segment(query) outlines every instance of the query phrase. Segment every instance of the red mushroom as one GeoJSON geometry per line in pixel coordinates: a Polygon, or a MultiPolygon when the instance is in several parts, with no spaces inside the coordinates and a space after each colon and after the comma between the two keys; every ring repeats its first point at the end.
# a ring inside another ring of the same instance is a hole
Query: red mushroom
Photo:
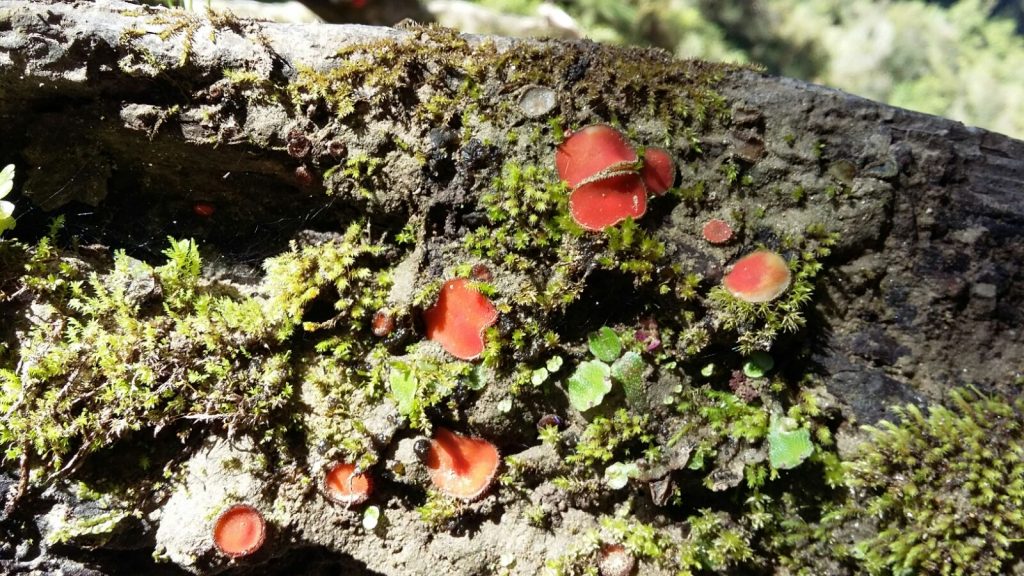
{"type": "Polygon", "coordinates": [[[443,428],[438,428],[432,440],[425,461],[432,484],[446,495],[469,502],[476,500],[486,492],[493,482],[500,465],[500,455],[498,449],[490,442],[482,438],[462,436],[443,428]]]}
{"type": "Polygon", "coordinates": [[[661,196],[674,184],[675,176],[675,167],[673,159],[665,149],[653,147],[645,149],[643,166],[641,170],[641,175],[648,190],[657,196],[661,196]]]}
{"type": "Polygon", "coordinates": [[[628,576],[632,574],[636,564],[635,557],[620,544],[606,544],[600,549],[598,567],[601,576],[628,576]]]}
{"type": "Polygon", "coordinates": [[[556,149],[555,162],[559,175],[568,185],[570,189],[575,189],[583,183],[600,175],[633,170],[638,159],[637,155],[624,136],[613,127],[601,123],[585,127],[572,134],[556,149]]]}
{"type": "Polygon", "coordinates": [[[569,199],[570,212],[574,220],[585,229],[593,231],[600,230],[618,223],[628,217],[639,218],[645,213],[647,201],[645,187],[639,175],[635,173],[625,173],[583,184],[573,191],[569,199]]]}
{"type": "Polygon", "coordinates": [[[497,321],[498,311],[486,297],[471,286],[469,281],[463,278],[457,278],[446,282],[442,287],[436,304],[424,312],[427,339],[440,343],[451,355],[464,360],[471,360],[482,354],[484,347],[483,331],[497,321]]]}
{"type": "Polygon", "coordinates": [[[247,504],[234,504],[226,509],[217,517],[213,529],[213,541],[217,549],[222,553],[232,558],[247,556],[257,551],[263,544],[265,537],[265,522],[261,513],[253,507],[247,504]]]}
{"type": "Polygon", "coordinates": [[[703,238],[708,242],[712,244],[718,245],[727,243],[733,237],[733,231],[730,225],[724,220],[715,218],[708,221],[703,225],[702,232],[703,238]]]}
{"type": "Polygon", "coordinates": [[[357,472],[355,464],[339,462],[330,469],[325,476],[323,486],[325,496],[334,502],[347,506],[357,505],[367,501],[372,491],[372,479],[368,474],[357,472]]]}
{"type": "Polygon", "coordinates": [[[768,302],[780,296],[789,286],[791,279],[791,273],[785,260],[779,255],[774,252],[766,250],[758,250],[742,258],[735,263],[723,279],[724,286],[733,296],[741,300],[752,303],[759,303],[768,302]]]}
{"type": "Polygon", "coordinates": [[[215,213],[216,209],[215,205],[210,202],[196,202],[193,206],[193,212],[198,216],[203,218],[207,218],[211,217],[215,213]]]}

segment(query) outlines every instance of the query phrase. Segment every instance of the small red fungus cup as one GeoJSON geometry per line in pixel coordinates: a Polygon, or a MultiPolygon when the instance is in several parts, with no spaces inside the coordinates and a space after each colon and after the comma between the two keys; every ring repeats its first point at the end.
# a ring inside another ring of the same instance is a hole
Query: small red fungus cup
{"type": "Polygon", "coordinates": [[[723,278],[723,283],[726,289],[736,298],[751,303],[762,303],[771,301],[780,296],[789,287],[791,280],[791,274],[787,263],[781,256],[774,252],[766,250],[758,250],[738,260],[723,278]]]}
{"type": "Polygon", "coordinates": [[[715,245],[725,244],[731,240],[733,235],[733,231],[730,225],[724,220],[715,218],[708,221],[702,226],[702,236],[708,242],[715,245]]]}
{"type": "Polygon", "coordinates": [[[423,314],[427,338],[442,345],[447,352],[462,360],[473,360],[484,351],[484,331],[498,320],[498,311],[486,297],[473,287],[467,279],[457,278],[446,282],[442,287],[436,303],[423,314]]]}
{"type": "Polygon", "coordinates": [[[334,465],[325,475],[323,485],[324,495],[333,502],[346,506],[352,506],[364,503],[371,495],[373,486],[372,479],[367,473],[357,473],[355,464],[340,462],[334,465]]]}
{"type": "Polygon", "coordinates": [[[606,544],[601,549],[599,553],[599,560],[598,565],[600,576],[630,576],[634,571],[636,564],[635,558],[622,544],[606,544]]]}
{"type": "Polygon", "coordinates": [[[438,428],[432,440],[425,462],[432,484],[444,494],[468,502],[475,501],[484,495],[493,483],[501,462],[499,450],[492,443],[482,438],[462,436],[443,428],[438,428]]]}
{"type": "Polygon", "coordinates": [[[234,504],[223,511],[215,521],[212,533],[214,545],[220,553],[233,558],[238,558],[250,555],[260,549],[264,542],[266,534],[266,528],[265,521],[261,513],[255,508],[247,504],[234,504]]]}
{"type": "Polygon", "coordinates": [[[661,148],[652,147],[646,149],[644,153],[644,160],[641,172],[645,185],[650,192],[658,196],[664,195],[674,183],[675,177],[675,167],[673,159],[667,151],[661,148]]]}

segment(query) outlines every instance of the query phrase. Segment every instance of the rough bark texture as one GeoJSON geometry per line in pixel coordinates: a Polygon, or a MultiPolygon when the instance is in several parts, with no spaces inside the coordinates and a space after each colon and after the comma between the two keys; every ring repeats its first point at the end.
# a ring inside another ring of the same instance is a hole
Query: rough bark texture
{"type": "MultiPolygon", "coordinates": [[[[259,293],[263,260],[286,252],[294,238],[337,237],[357,219],[382,246],[413,222],[414,249],[389,248],[383,257],[396,278],[387,302],[411,333],[421,333],[414,293],[480,257],[466,255],[461,238],[487,221],[480,199],[510,163],[552,168],[558,128],[616,121],[635,144],[664,146],[678,160],[680,195],[654,199],[641,222],[665,247],[655,275],[675,264],[701,275],[701,301],[732,261],[755,245],[800,252],[784,240],[819,225],[839,235],[817,279],[806,325],[771,342],[778,373],[837,400],[827,426],[843,440],[857,439],[856,424],[876,423],[895,405],[942,403],[953,388],[970,385],[987,394],[1015,396],[1024,363],[1024,142],[753,70],[674,61],[660,52],[612,49],[585,42],[532,42],[495,38],[460,38],[437,30],[285,25],[202,18],[111,1],[54,3],[17,1],[0,2],[0,162],[18,165],[15,237],[28,244],[42,237],[52,216],[63,214],[86,270],[110,270],[106,250],[125,250],[139,260],[160,264],[167,236],[198,239],[208,281],[241,293],[259,293]],[[733,220],[740,238],[726,248],[710,247],[699,237],[700,225],[713,215],[733,220]],[[369,60],[399,75],[381,79],[364,70],[319,85],[325,73],[369,60]],[[661,102],[688,102],[686,111],[661,102]]],[[[341,509],[316,494],[314,441],[297,439],[282,467],[267,469],[259,439],[280,423],[324,417],[316,396],[296,380],[297,398],[269,419],[238,427],[197,424],[185,435],[145,429],[125,441],[162,444],[156,465],[173,472],[102,540],[52,537],[68,521],[97,515],[74,484],[119,466],[117,442],[93,464],[50,473],[40,455],[25,457],[24,464],[42,470],[0,523],[0,571],[93,574],[249,571],[256,573],[537,574],[545,561],[575,549],[599,520],[628,500],[636,517],[683,538],[687,495],[703,490],[699,476],[676,509],[655,506],[644,481],[663,476],[686,486],[688,452],[623,492],[567,497],[552,484],[562,460],[536,440],[536,418],[557,411],[577,435],[590,420],[570,407],[560,392],[569,368],[550,387],[506,404],[502,376],[482,391],[458,391],[455,415],[427,411],[431,418],[489,438],[526,464],[525,480],[460,509],[453,522],[430,527],[420,519],[425,480],[413,448],[415,436],[389,402],[360,417],[377,437],[378,504],[388,520],[374,531],[360,527],[361,512],[341,509]],[[206,526],[220,505],[229,499],[256,501],[268,510],[269,542],[255,558],[232,565],[213,551],[206,526]],[[549,525],[537,527],[523,510],[544,509],[549,525]]],[[[560,354],[572,362],[587,358],[584,336],[604,323],[627,331],[649,315],[670,326],[668,306],[684,306],[684,296],[655,305],[658,287],[618,268],[589,265],[586,256],[605,247],[586,235],[572,247],[564,280],[574,303],[537,312],[516,292],[562,264],[540,258],[534,271],[489,261],[510,325],[498,324],[506,337],[517,322],[548,322],[560,332],[560,354]]],[[[739,368],[735,331],[724,330],[710,303],[695,315],[712,332],[705,350],[688,357],[682,344],[672,350],[689,369],[675,374],[661,363],[644,394],[655,401],[693,384],[702,365],[739,368]]],[[[14,271],[3,271],[3,334],[12,371],[37,311],[14,271]]],[[[765,448],[721,444],[703,497],[728,510],[721,489],[739,489],[745,464],[766,464],[765,448]]],[[[499,373],[543,366],[545,355],[526,350],[497,363],[499,373]]],[[[662,422],[652,434],[665,441],[685,416],[651,409],[662,422]]],[[[7,460],[0,471],[0,490],[18,491],[18,460],[7,460]]],[[[285,341],[295,363],[313,356],[312,336],[285,341]]],[[[650,561],[641,574],[669,570],[650,561]]]]}

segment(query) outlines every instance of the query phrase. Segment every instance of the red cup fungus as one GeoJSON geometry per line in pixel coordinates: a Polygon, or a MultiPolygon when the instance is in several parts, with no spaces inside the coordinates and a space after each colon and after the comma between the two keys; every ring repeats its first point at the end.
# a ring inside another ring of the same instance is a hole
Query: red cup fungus
{"type": "Polygon", "coordinates": [[[208,218],[212,216],[216,211],[216,207],[212,203],[206,202],[196,202],[193,206],[193,212],[198,216],[204,218],[208,218]]]}
{"type": "Polygon", "coordinates": [[[386,310],[382,309],[376,312],[372,318],[371,323],[371,332],[378,337],[385,337],[391,334],[395,328],[395,320],[393,315],[386,310]]]}
{"type": "Polygon", "coordinates": [[[486,493],[493,482],[500,465],[500,455],[496,446],[483,438],[462,436],[443,428],[438,428],[432,440],[425,461],[432,484],[446,495],[468,502],[474,501],[486,493]]]}
{"type": "Polygon", "coordinates": [[[675,166],[672,158],[667,151],[661,148],[652,147],[646,149],[644,153],[644,161],[641,171],[641,175],[648,190],[657,196],[661,196],[673,185],[675,177],[675,166]]]}
{"type": "Polygon", "coordinates": [[[436,304],[425,311],[423,315],[428,339],[440,343],[447,352],[462,360],[472,360],[484,351],[484,330],[495,323],[498,317],[498,311],[488,299],[471,285],[467,279],[457,278],[446,282],[442,287],[436,304]]]}
{"type": "Polygon", "coordinates": [[[733,235],[733,231],[730,225],[726,221],[716,218],[708,221],[703,225],[702,232],[703,238],[708,242],[715,245],[720,245],[729,242],[733,235]]]}
{"type": "Polygon", "coordinates": [[[324,478],[323,487],[325,496],[333,502],[347,506],[357,505],[366,501],[371,494],[373,486],[372,479],[368,474],[357,472],[355,464],[340,462],[334,465],[326,474],[324,478]]]}
{"type": "Polygon", "coordinates": [[[638,218],[645,214],[647,204],[646,191],[642,180],[636,173],[625,173],[582,184],[570,194],[569,207],[573,219],[585,229],[595,231],[614,225],[627,217],[638,218]]]}
{"type": "Polygon", "coordinates": [[[569,201],[570,212],[576,223],[588,230],[597,231],[616,224],[629,217],[636,219],[642,216],[646,210],[648,191],[660,196],[672,186],[675,176],[674,162],[668,152],[660,148],[648,148],[642,160],[621,132],[609,125],[595,124],[584,128],[572,134],[556,148],[555,163],[560,177],[571,189],[569,201]]]}
{"type": "Polygon", "coordinates": [[[560,178],[567,183],[571,190],[588,181],[603,174],[608,175],[632,170],[639,158],[624,136],[613,127],[601,123],[585,127],[571,134],[556,150],[555,162],[560,178]]]}
{"type": "Polygon", "coordinates": [[[781,295],[789,286],[791,279],[791,274],[787,263],[781,256],[774,252],[766,250],[758,250],[738,260],[731,268],[722,280],[726,289],[736,298],[751,303],[762,303],[771,301],[781,295]]]}
{"type": "Polygon", "coordinates": [[[258,510],[247,504],[234,504],[223,511],[216,519],[213,529],[213,541],[217,549],[223,554],[233,558],[237,558],[249,555],[257,551],[264,543],[266,528],[264,518],[258,510]]]}
{"type": "Polygon", "coordinates": [[[636,564],[635,557],[620,544],[606,544],[600,549],[598,565],[600,576],[628,576],[632,574],[636,564]]]}

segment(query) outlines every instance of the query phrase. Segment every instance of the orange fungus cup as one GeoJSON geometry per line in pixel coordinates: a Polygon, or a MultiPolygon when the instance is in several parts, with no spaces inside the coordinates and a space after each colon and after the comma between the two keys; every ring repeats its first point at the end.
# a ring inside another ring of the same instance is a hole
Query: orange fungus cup
{"type": "Polygon", "coordinates": [[[500,464],[500,455],[496,446],[482,438],[462,436],[443,428],[438,428],[432,440],[425,461],[432,484],[446,495],[469,502],[480,498],[489,488],[493,482],[500,464]]]}
{"type": "Polygon", "coordinates": [[[436,304],[424,312],[427,338],[442,345],[447,352],[460,359],[471,360],[480,355],[484,349],[483,331],[497,321],[498,311],[488,299],[471,285],[467,279],[457,278],[446,282],[442,287],[436,304]]]}
{"type": "Polygon", "coordinates": [[[703,225],[702,232],[703,238],[708,242],[715,245],[725,244],[732,238],[733,234],[732,228],[726,221],[716,218],[708,221],[703,225]]]}
{"type": "Polygon", "coordinates": [[[264,543],[266,528],[264,518],[258,510],[247,504],[234,504],[226,509],[217,517],[213,529],[213,540],[216,547],[221,553],[233,558],[247,556],[257,551],[264,543]]]}
{"type": "Polygon", "coordinates": [[[646,213],[648,191],[661,196],[673,185],[675,177],[674,161],[666,150],[654,147],[646,149],[642,160],[620,131],[608,125],[598,124],[583,128],[572,134],[555,150],[555,163],[559,175],[571,191],[569,202],[570,213],[577,224],[590,231],[599,231],[630,218],[637,219],[646,213]]]}
{"type": "Polygon", "coordinates": [[[661,196],[673,185],[675,178],[675,170],[674,161],[667,151],[661,148],[651,147],[644,151],[644,161],[641,171],[641,175],[648,190],[657,196],[661,196]]]}
{"type": "Polygon", "coordinates": [[[366,501],[372,492],[372,480],[370,476],[364,473],[357,473],[355,464],[340,462],[334,465],[326,474],[324,480],[324,493],[327,498],[336,503],[348,506],[358,505],[366,501]]]}
{"type": "Polygon", "coordinates": [[[561,144],[557,147],[555,157],[556,167],[560,177],[573,190],[586,181],[604,174],[609,175],[618,172],[631,171],[638,160],[637,155],[624,136],[613,127],[602,124],[596,124],[581,129],[573,133],[561,144]]]}
{"type": "Polygon", "coordinates": [[[773,300],[782,294],[789,286],[791,279],[791,274],[787,263],[781,256],[774,252],[766,250],[758,250],[744,257],[737,261],[723,279],[723,283],[726,289],[736,298],[751,303],[763,303],[773,300]]]}
{"type": "Polygon", "coordinates": [[[640,176],[634,173],[625,173],[583,184],[572,192],[569,199],[570,212],[574,220],[585,229],[593,231],[600,230],[618,223],[629,217],[636,219],[640,217],[646,212],[647,200],[647,192],[640,176]]]}

